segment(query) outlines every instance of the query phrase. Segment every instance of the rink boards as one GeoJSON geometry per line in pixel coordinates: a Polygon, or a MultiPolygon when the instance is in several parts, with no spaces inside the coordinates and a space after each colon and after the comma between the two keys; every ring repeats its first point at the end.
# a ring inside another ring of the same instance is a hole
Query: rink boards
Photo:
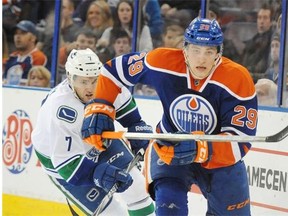
{"type": "MultiPolygon", "coordinates": [[[[2,124],[3,128],[2,135],[2,163],[3,185],[2,189],[3,197],[3,215],[70,215],[66,202],[65,197],[57,190],[44,173],[34,153],[30,135],[36,122],[37,114],[39,108],[42,100],[47,94],[47,90],[38,90],[26,88],[16,88],[3,86],[2,90],[3,99],[2,124]]],[[[254,143],[252,149],[244,159],[246,162],[250,188],[252,207],[252,215],[288,215],[288,138],[278,143],[254,143]]],[[[279,109],[261,109],[259,112],[259,121],[257,135],[265,136],[273,134],[277,132],[288,125],[288,115],[287,110],[279,109]]],[[[154,99],[140,98],[136,98],[137,103],[141,113],[146,122],[154,126],[157,124],[162,114],[162,110],[160,101],[154,99]]],[[[189,205],[190,215],[205,215],[206,201],[196,187],[192,187],[192,191],[189,195],[189,205]]],[[[117,129],[122,129],[118,124],[117,129]]]]}

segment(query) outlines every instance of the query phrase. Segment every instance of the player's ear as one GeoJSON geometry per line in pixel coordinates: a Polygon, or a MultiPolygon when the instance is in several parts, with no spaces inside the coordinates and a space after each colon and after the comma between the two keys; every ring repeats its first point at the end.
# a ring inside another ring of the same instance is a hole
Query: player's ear
{"type": "Polygon", "coordinates": [[[31,34],[30,39],[35,45],[37,42],[37,37],[35,35],[31,34]]]}

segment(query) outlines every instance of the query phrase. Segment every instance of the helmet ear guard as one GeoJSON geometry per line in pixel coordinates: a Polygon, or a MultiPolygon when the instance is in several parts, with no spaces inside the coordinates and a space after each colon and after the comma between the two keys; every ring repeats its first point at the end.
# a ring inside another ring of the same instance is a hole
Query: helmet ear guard
{"type": "Polygon", "coordinates": [[[70,53],[67,59],[65,66],[66,73],[68,78],[70,78],[74,75],[85,77],[90,77],[97,76],[101,73],[102,64],[98,57],[91,49],[88,48],[84,50],[79,50],[73,49],[70,53]]]}
{"type": "Polygon", "coordinates": [[[186,29],[185,31],[184,38],[184,46],[186,46],[189,44],[199,45],[204,46],[216,46],[218,52],[221,52],[223,48],[222,46],[224,38],[223,35],[221,28],[218,23],[215,19],[211,20],[197,17],[192,21],[186,29]]]}

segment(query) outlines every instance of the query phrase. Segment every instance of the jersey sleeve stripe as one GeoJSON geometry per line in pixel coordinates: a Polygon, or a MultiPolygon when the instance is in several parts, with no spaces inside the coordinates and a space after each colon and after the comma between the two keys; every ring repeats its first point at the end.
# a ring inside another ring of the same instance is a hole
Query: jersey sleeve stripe
{"type": "Polygon", "coordinates": [[[183,73],[177,72],[170,70],[162,68],[155,67],[148,63],[150,62],[147,61],[147,57],[145,60],[145,66],[146,64],[148,68],[155,71],[169,74],[180,77],[187,77],[187,73],[183,73]]]}
{"type": "MultiPolygon", "coordinates": [[[[111,74],[107,69],[103,67],[102,70],[101,75],[108,78],[109,79],[116,85],[120,88],[122,88],[124,85],[111,74]]],[[[97,80],[97,84],[98,86],[98,82],[97,80]]]]}
{"type": "Polygon", "coordinates": [[[241,153],[238,142],[231,142],[232,151],[235,159],[234,158],[235,162],[235,163],[240,160],[241,160],[242,156],[241,157],[241,153]]]}
{"type": "Polygon", "coordinates": [[[121,56],[117,58],[116,59],[116,68],[119,76],[121,80],[125,85],[129,86],[133,86],[133,84],[126,79],[124,73],[122,65],[122,56],[121,56]]]}
{"type": "MultiPolygon", "coordinates": [[[[233,127],[222,127],[221,129],[221,133],[225,133],[224,132],[228,134],[230,133],[226,131],[232,131],[236,134],[242,136],[249,135],[251,134],[246,134],[240,131],[233,127]]],[[[230,134],[232,134],[231,132],[230,134]]]]}
{"type": "Polygon", "coordinates": [[[132,97],[131,97],[128,102],[123,105],[118,111],[117,109],[116,116],[116,120],[118,120],[122,118],[124,116],[135,110],[137,108],[136,104],[134,100],[132,100],[132,97]]]}
{"type": "Polygon", "coordinates": [[[245,95],[243,94],[244,95],[239,95],[239,94],[232,91],[231,89],[219,82],[211,80],[208,81],[208,82],[216,85],[224,89],[231,95],[239,100],[243,101],[250,100],[256,96],[256,92],[251,90],[251,91],[245,93],[245,95]]]}
{"type": "Polygon", "coordinates": [[[68,159],[62,163],[56,166],[55,169],[58,170],[59,170],[66,166],[73,161],[76,161],[82,157],[82,155],[80,154],[76,154],[78,155],[75,155],[72,157],[68,159]]]}
{"type": "Polygon", "coordinates": [[[95,96],[97,98],[106,100],[113,104],[116,99],[118,94],[121,93],[121,88],[118,87],[120,86],[116,86],[114,82],[108,78],[104,76],[100,75],[97,81],[95,96]],[[109,94],[105,91],[101,91],[101,89],[109,89],[109,94]]]}

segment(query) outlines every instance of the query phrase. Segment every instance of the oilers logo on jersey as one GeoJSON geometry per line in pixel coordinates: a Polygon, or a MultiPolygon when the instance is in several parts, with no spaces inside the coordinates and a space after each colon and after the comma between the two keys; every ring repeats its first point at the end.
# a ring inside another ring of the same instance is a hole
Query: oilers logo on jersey
{"type": "Polygon", "coordinates": [[[178,97],[173,101],[170,107],[170,115],[172,120],[174,124],[178,129],[180,131],[190,132],[193,131],[203,131],[207,134],[212,133],[216,126],[217,118],[214,110],[209,102],[204,98],[198,95],[190,94],[185,94],[178,97]]]}

